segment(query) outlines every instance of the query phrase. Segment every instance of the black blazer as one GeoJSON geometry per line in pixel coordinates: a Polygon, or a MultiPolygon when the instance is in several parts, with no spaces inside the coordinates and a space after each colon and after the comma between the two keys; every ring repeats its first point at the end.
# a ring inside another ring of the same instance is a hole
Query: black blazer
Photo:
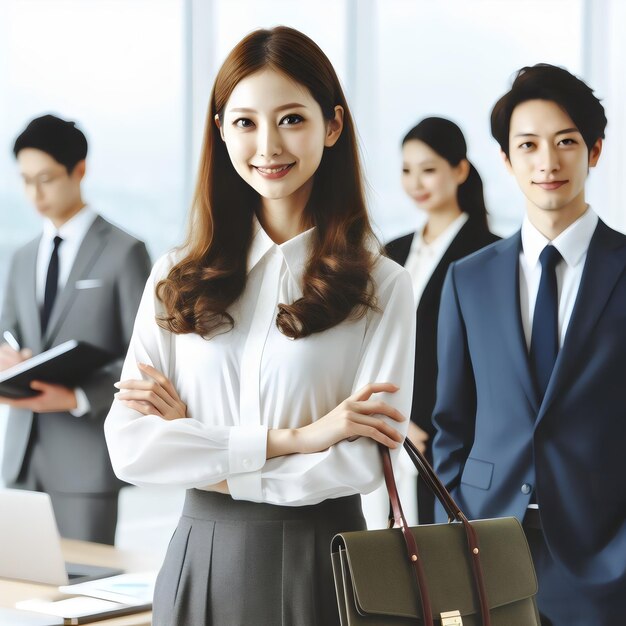
{"type": "MultiPolygon", "coordinates": [[[[435,431],[431,419],[435,403],[438,368],[437,363],[437,327],[441,294],[445,277],[450,264],[500,239],[488,230],[479,221],[469,218],[453,240],[435,269],[423,292],[417,311],[417,325],[413,398],[411,420],[430,435],[432,441],[435,431]]],[[[415,233],[411,233],[388,243],[385,248],[387,255],[401,265],[405,265],[415,233]]]]}

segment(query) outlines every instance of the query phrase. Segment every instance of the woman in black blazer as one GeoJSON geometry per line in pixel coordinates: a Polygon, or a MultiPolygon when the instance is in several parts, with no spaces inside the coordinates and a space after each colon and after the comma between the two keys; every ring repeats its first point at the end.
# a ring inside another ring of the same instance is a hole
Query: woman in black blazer
{"type": "MultiPolygon", "coordinates": [[[[441,293],[446,272],[451,263],[497,240],[497,236],[489,231],[481,177],[466,157],[467,145],[459,126],[448,120],[436,116],[424,119],[406,134],[402,142],[403,158],[402,182],[404,190],[428,216],[422,229],[391,241],[386,247],[388,256],[408,269],[412,277],[417,314],[417,328],[414,385],[409,438],[425,452],[428,459],[432,462],[430,444],[435,432],[431,419],[435,402],[437,373],[437,325],[441,293]]],[[[418,519],[420,523],[433,523],[434,499],[423,483],[417,480],[418,519]]]]}

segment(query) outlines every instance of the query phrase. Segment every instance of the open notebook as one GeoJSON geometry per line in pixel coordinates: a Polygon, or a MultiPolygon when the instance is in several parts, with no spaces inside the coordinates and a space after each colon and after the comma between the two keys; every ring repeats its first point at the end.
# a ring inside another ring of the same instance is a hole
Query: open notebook
{"type": "Polygon", "coordinates": [[[66,585],[123,573],[120,569],[64,562],[61,549],[60,539],[49,495],[45,493],[6,489],[0,489],[0,566],[0,577],[18,579],[54,585],[66,585]]]}

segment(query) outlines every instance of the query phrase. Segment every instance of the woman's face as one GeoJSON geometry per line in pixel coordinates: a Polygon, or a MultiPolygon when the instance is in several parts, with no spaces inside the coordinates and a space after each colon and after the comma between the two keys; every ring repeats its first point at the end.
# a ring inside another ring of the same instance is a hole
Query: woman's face
{"type": "Polygon", "coordinates": [[[451,208],[458,208],[457,195],[458,186],[464,181],[466,174],[461,164],[453,166],[425,143],[419,140],[409,140],[403,145],[402,152],[403,161],[402,170],[402,184],[405,191],[415,202],[419,208],[433,214],[451,208]]]}
{"type": "Polygon", "coordinates": [[[329,121],[324,118],[320,107],[307,88],[273,69],[266,69],[246,77],[237,84],[225,106],[222,125],[216,120],[233,166],[243,180],[256,190],[264,200],[289,200],[303,207],[311,193],[314,175],[321,161],[324,149],[335,144],[341,132],[343,111],[337,106],[334,120],[329,121]]]}

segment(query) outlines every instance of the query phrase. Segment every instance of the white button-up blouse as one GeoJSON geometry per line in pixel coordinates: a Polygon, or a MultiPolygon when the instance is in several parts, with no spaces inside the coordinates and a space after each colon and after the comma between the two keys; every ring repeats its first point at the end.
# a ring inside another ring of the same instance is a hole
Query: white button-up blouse
{"type": "MultiPolygon", "coordinates": [[[[277,246],[256,222],[248,259],[248,276],[243,294],[229,309],[235,324],[231,331],[206,339],[196,334],[174,335],[155,324],[155,317],[164,311],[155,293],[156,283],[165,277],[177,258],[172,252],[158,260],[145,287],[121,380],[143,378],[136,362],[148,363],[164,373],[172,382],[187,408],[187,418],[169,421],[154,415],[143,415],[115,399],[105,424],[105,433],[115,473],[123,480],[139,485],[174,485],[186,488],[202,488],[226,479],[232,498],[283,505],[311,505],[330,498],[373,491],[382,481],[382,466],[376,444],[370,438],[343,441],[322,452],[266,458],[267,429],[298,428],[326,415],[355,391],[371,382],[392,382],[401,388],[395,393],[378,395],[408,417],[411,407],[413,378],[415,317],[411,282],[408,273],[393,261],[380,256],[373,270],[377,307],[360,320],[347,320],[331,329],[292,341],[276,328],[277,304],[292,302],[302,296],[301,281],[314,229],[277,246]]],[[[385,418],[405,435],[409,421],[401,423],[385,418]]],[[[398,456],[401,446],[391,453],[398,456]]]]}

